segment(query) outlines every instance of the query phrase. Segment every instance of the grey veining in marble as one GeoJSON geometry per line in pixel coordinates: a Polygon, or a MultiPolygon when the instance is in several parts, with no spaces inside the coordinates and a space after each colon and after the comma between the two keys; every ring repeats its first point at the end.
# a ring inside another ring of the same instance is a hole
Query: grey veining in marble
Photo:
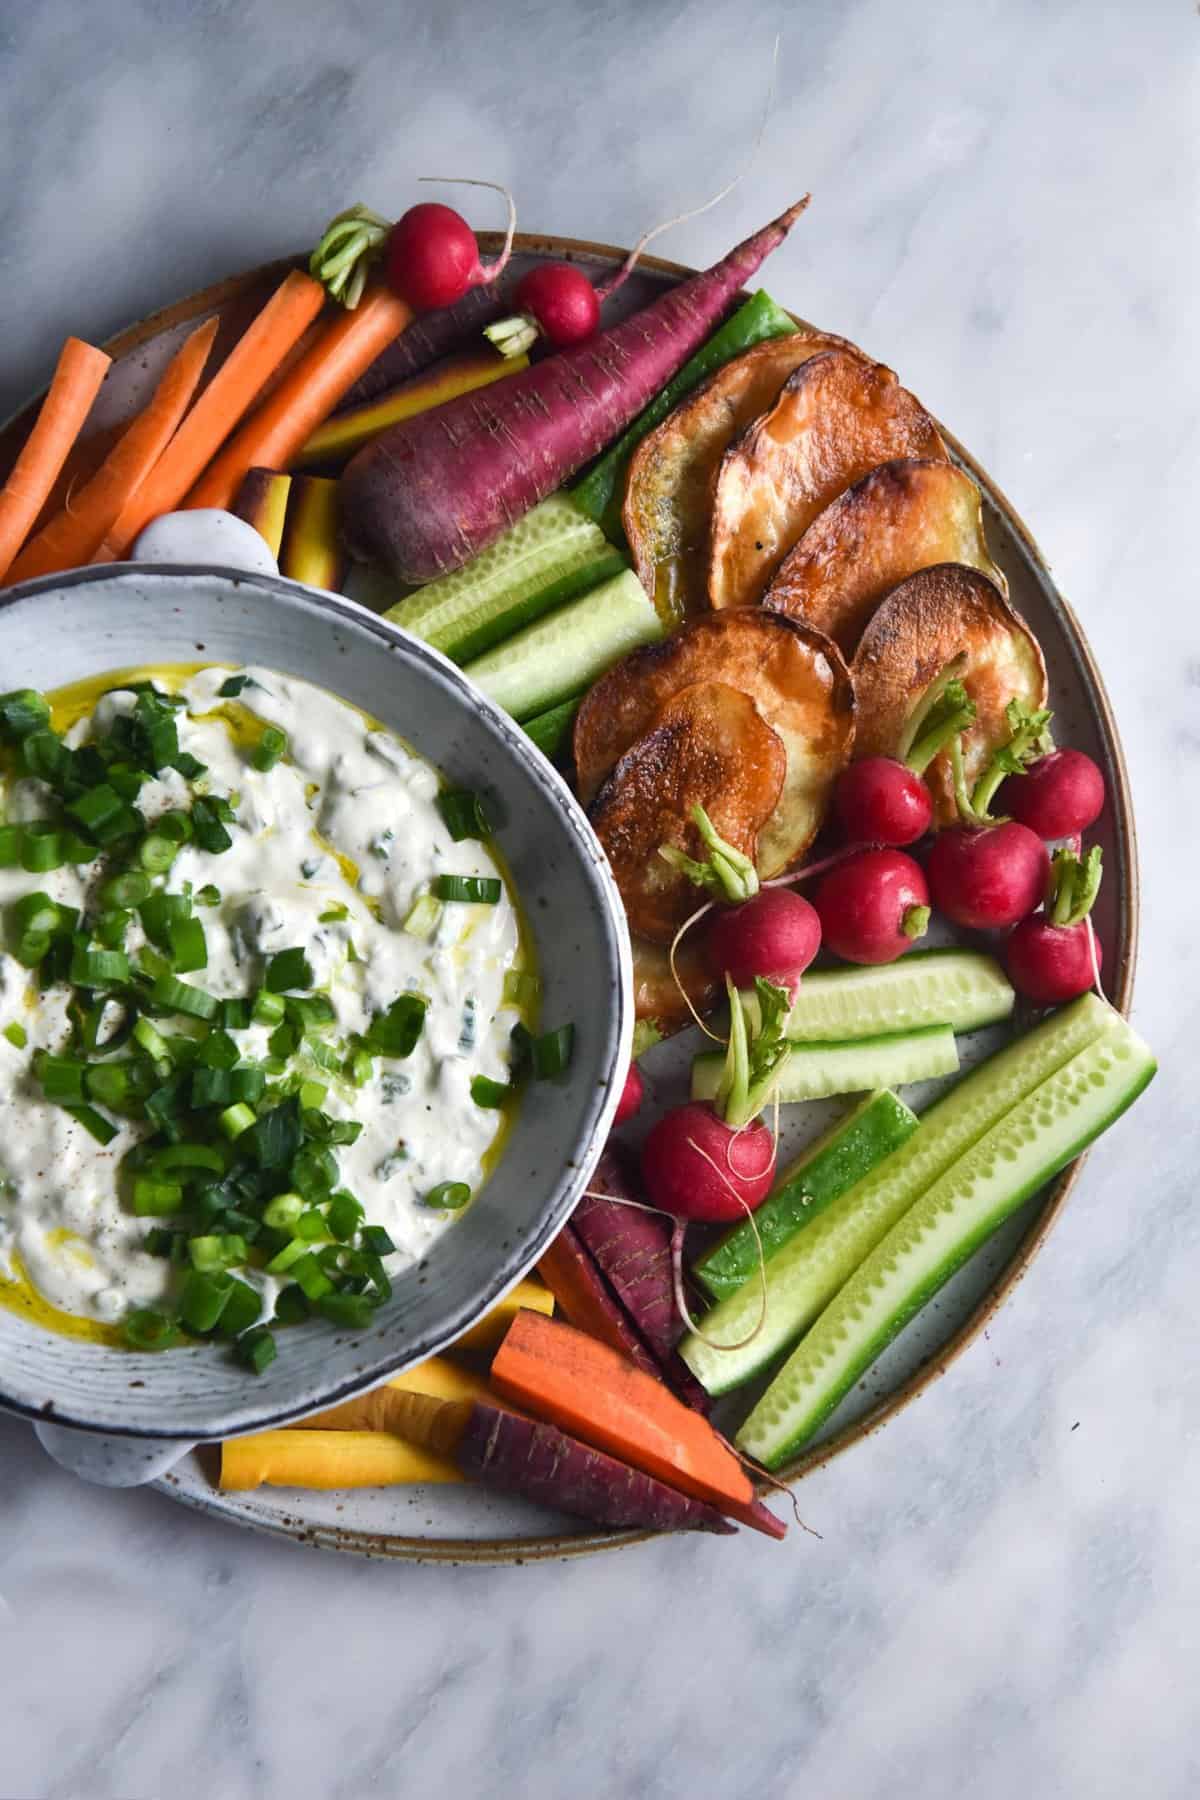
{"type": "Polygon", "coordinates": [[[462,1572],[360,1564],[231,1533],[150,1495],[86,1491],[50,1465],[18,1422],[0,1421],[0,1794],[7,1800],[358,1800],[362,1795],[729,1796],[947,1800],[1182,1800],[1200,1789],[1195,1697],[1200,1673],[1200,1208],[1196,1203],[1197,839],[1192,789],[1200,777],[1200,643],[1191,542],[1200,477],[1200,372],[1196,344],[1200,18],[1190,0],[799,1],[791,7],[646,0],[409,4],[371,0],[61,0],[34,6],[0,5],[0,259],[7,299],[0,379],[11,403],[40,381],[65,330],[98,335],[211,277],[304,243],[332,210],[355,198],[398,210],[420,172],[490,175],[514,185],[528,226],[618,242],[721,185],[754,131],[773,31],[783,25],[779,100],[754,177],[720,209],[674,233],[664,251],[701,262],[807,187],[813,208],[770,270],[773,290],[886,358],[981,459],[1035,529],[1099,654],[1125,738],[1140,823],[1146,900],[1137,1018],[1163,1062],[1158,1081],[1116,1139],[1092,1159],[1060,1229],[985,1339],[898,1423],[803,1486],[803,1511],[822,1538],[679,1542],[569,1566],[462,1572]]]}

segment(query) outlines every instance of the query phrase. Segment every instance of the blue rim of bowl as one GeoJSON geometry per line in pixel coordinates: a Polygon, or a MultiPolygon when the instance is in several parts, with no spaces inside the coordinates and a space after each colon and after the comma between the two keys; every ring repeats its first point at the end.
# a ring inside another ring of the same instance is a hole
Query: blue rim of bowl
{"type": "MultiPolygon", "coordinates": [[[[601,1154],[621,1092],[616,1077],[629,1057],[632,1038],[632,956],[624,910],[609,865],[584,813],[565,781],[511,718],[470,683],[448,658],[357,602],[281,577],[210,565],[123,562],[38,578],[0,595],[0,613],[76,586],[101,585],[121,577],[228,581],[233,588],[265,589],[290,605],[306,605],[318,614],[374,635],[388,653],[406,655],[485,718],[512,755],[522,761],[549,801],[558,805],[600,902],[605,931],[614,966],[614,1020],[604,1072],[594,1086],[578,1150],[553,1188],[536,1230],[503,1263],[496,1280],[400,1357],[369,1356],[355,1376],[323,1388],[293,1405],[253,1407],[249,1402],[200,1435],[96,1421],[60,1410],[53,1402],[38,1404],[11,1397],[0,1385],[0,1407],[20,1416],[82,1431],[131,1440],[176,1440],[183,1446],[269,1429],[364,1392],[388,1377],[441,1352],[521,1280],[556,1235],[577,1202],[601,1154]]],[[[341,1333],[330,1340],[337,1344],[368,1340],[341,1333]]],[[[137,1364],[152,1370],[154,1358],[142,1357],[137,1364]]],[[[387,1327],[375,1334],[386,1339],[387,1327]]]]}

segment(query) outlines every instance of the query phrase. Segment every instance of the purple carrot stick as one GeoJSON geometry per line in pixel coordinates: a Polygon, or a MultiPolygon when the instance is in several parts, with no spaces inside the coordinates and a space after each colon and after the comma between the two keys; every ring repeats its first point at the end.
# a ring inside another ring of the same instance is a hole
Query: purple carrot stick
{"type": "Polygon", "coordinates": [[[475,1402],[453,1458],[463,1473],[487,1486],[607,1527],[666,1530],[703,1530],[726,1535],[736,1529],[712,1507],[694,1499],[549,1425],[483,1402],[475,1402]]]}

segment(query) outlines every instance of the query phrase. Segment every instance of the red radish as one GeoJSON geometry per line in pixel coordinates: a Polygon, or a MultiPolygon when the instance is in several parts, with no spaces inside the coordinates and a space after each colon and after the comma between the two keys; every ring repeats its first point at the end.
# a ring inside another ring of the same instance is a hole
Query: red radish
{"type": "Polygon", "coordinates": [[[644,1097],[644,1081],[636,1061],[632,1061],[628,1068],[619,1102],[613,1120],[614,1127],[620,1126],[636,1115],[642,1105],[644,1097]]]}
{"type": "Polygon", "coordinates": [[[735,1221],[760,1205],[770,1191],[775,1167],[775,1144],[771,1133],[760,1120],[737,1132],[727,1125],[707,1103],[689,1102],[665,1114],[654,1126],[643,1145],[641,1166],[644,1183],[652,1203],[679,1217],[693,1220],[735,1221]]]}
{"type": "Polygon", "coordinates": [[[490,266],[481,263],[474,233],[459,213],[441,203],[425,202],[408,209],[396,222],[388,235],[385,262],[388,284],[418,312],[449,306],[460,300],[473,287],[490,285],[506,267],[507,253],[490,266]]]}
{"type": "Polygon", "coordinates": [[[1049,1006],[1063,1003],[1088,991],[1102,963],[1100,939],[1095,940],[1095,971],[1089,942],[1090,926],[1087,920],[1064,926],[1053,925],[1042,913],[1020,920],[1006,941],[1004,952],[1005,966],[1013,987],[1036,1005],[1049,1006]]]}
{"type": "Polygon", "coordinates": [[[463,565],[567,480],[621,432],[706,339],[743,286],[785,237],[807,202],[802,200],[708,271],[689,278],[634,315],[594,337],[588,344],[550,356],[488,389],[452,399],[432,412],[400,422],[360,451],[350,462],[339,484],[345,540],[358,558],[383,564],[401,580],[419,584],[463,565]]]}
{"type": "Polygon", "coordinates": [[[840,776],[835,792],[835,812],[845,835],[850,842],[899,847],[915,842],[929,829],[932,818],[932,799],[923,779],[903,763],[886,756],[873,756],[850,764],[840,776]]]}
{"type": "Polygon", "coordinates": [[[929,889],[919,864],[897,849],[867,849],[828,871],[813,896],[825,946],[846,961],[862,964],[887,964],[906,952],[923,935],[929,923],[929,889]]]}
{"type": "Polygon", "coordinates": [[[1095,762],[1083,752],[1068,748],[1053,752],[1031,764],[1023,774],[1008,776],[1000,790],[996,806],[1044,839],[1070,838],[1083,832],[1097,819],[1105,803],[1104,777],[1095,762]]]}
{"type": "Polygon", "coordinates": [[[562,348],[584,342],[593,335],[598,327],[601,303],[608,293],[594,286],[577,266],[564,262],[549,262],[538,265],[523,276],[516,289],[515,300],[522,313],[530,315],[540,335],[554,348],[562,348]]]}
{"type": "Polygon", "coordinates": [[[956,925],[982,930],[1012,926],[1035,910],[1045,895],[1050,865],[1044,843],[1025,825],[1012,821],[984,829],[954,828],[940,832],[927,859],[927,873],[935,907],[956,925]]]}
{"type": "Polygon", "coordinates": [[[803,896],[784,888],[766,888],[741,905],[717,910],[707,931],[706,955],[717,976],[728,975],[737,987],[751,987],[757,976],[771,979],[793,992],[821,945],[821,925],[815,909],[803,896]]]}

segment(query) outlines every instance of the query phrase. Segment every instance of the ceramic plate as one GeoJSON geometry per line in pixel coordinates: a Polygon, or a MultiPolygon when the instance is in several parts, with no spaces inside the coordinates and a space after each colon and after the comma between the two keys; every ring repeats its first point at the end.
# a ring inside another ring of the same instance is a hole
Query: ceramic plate
{"type": "MultiPolygon", "coordinates": [[[[213,1451],[196,1451],[157,1484],[162,1492],[185,1504],[239,1524],[331,1549],[425,1561],[519,1562],[582,1554],[644,1542],[645,1533],[596,1531],[471,1488],[414,1488],[331,1494],[269,1489],[221,1496],[214,1487],[213,1451]]],[[[1136,850],[1126,773],[1109,702],[1080,625],[1055,585],[1031,536],[999,490],[948,432],[943,433],[953,453],[982,488],[989,547],[1009,579],[1012,603],[1025,615],[1045,650],[1057,736],[1093,756],[1105,771],[1110,803],[1090,837],[1103,845],[1106,877],[1096,912],[1110,999],[1124,1012],[1131,1002],[1136,952],[1138,900],[1136,850]]],[[[888,1420],[948,1368],[1012,1291],[1064,1206],[1081,1164],[1075,1163],[1023,1207],[899,1337],[832,1417],[810,1450],[781,1474],[790,1482],[852,1445],[888,1420]]],[[[281,264],[221,283],[129,329],[108,346],[117,362],[105,388],[103,424],[117,423],[135,409],[192,321],[217,311],[222,321],[220,342],[232,341],[286,265],[281,264]]],[[[693,1045],[690,1034],[658,1047],[643,1063],[656,1102],[666,1105],[684,1097],[693,1045]]],[[[607,268],[625,252],[571,240],[519,237],[519,260],[567,256],[591,270],[607,268]]],[[[648,258],[620,296],[624,309],[637,307],[686,272],[680,266],[648,258]]],[[[785,1129],[780,1150],[793,1157],[837,1109],[805,1108],[804,1126],[785,1129]]],[[[996,1047],[1004,1033],[982,1032],[959,1042],[966,1066],[996,1047]]],[[[0,468],[7,466],[29,422],[23,415],[0,435],[0,468]]],[[[936,1094],[939,1083],[904,1092],[919,1111],[936,1094]]]]}

